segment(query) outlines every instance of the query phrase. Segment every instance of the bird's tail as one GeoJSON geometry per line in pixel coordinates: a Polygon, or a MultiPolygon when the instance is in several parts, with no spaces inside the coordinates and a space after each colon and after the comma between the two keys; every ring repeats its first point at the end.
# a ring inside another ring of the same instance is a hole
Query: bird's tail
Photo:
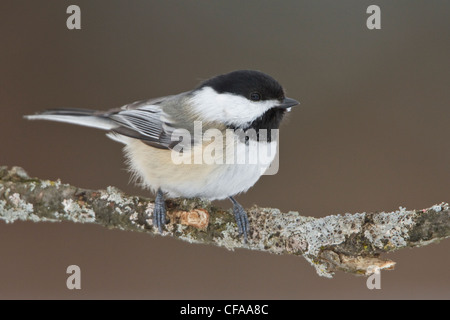
{"type": "Polygon", "coordinates": [[[106,130],[110,130],[117,126],[112,120],[107,118],[104,114],[94,110],[84,109],[50,109],[34,115],[29,115],[23,116],[29,120],[46,120],[69,123],[74,124],[106,130]]]}

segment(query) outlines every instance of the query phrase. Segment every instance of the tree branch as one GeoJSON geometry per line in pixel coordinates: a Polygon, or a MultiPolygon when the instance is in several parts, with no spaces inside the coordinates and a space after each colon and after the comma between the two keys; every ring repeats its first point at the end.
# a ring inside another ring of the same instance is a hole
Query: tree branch
{"type": "MultiPolygon", "coordinates": [[[[338,270],[356,274],[369,275],[380,269],[393,269],[395,262],[380,258],[380,254],[394,251],[406,247],[422,246],[437,242],[450,236],[450,206],[445,203],[421,210],[408,210],[401,208],[394,212],[362,213],[327,216],[323,218],[306,217],[292,211],[283,214],[279,209],[254,207],[248,209],[251,228],[248,244],[244,244],[238,234],[233,215],[229,212],[213,206],[209,202],[196,199],[175,199],[166,201],[170,221],[163,232],[162,236],[171,236],[193,243],[213,244],[232,250],[236,248],[245,248],[279,254],[290,254],[304,256],[315,268],[319,275],[330,277],[338,270]]],[[[43,180],[31,177],[20,167],[0,167],[0,219],[8,223],[20,220],[37,222],[44,221],[70,221],[80,223],[96,223],[110,228],[159,234],[152,226],[151,216],[154,206],[153,200],[135,196],[127,196],[114,187],[96,191],[76,187],[56,181],[43,180]]]]}

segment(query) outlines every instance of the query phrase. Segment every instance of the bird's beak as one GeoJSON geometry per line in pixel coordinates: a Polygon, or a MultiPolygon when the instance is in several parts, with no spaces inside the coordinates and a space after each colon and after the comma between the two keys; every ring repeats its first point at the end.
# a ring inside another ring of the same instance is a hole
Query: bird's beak
{"type": "Polygon", "coordinates": [[[288,109],[292,107],[300,104],[299,102],[293,99],[289,98],[285,98],[278,106],[279,108],[283,108],[288,109]]]}

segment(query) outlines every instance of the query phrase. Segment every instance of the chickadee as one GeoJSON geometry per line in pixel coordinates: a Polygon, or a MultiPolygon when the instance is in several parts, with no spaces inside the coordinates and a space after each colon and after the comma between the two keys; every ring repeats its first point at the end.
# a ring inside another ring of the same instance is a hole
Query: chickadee
{"type": "Polygon", "coordinates": [[[175,95],[135,102],[116,109],[101,111],[82,109],[53,109],[25,117],[31,120],[47,120],[64,122],[107,130],[110,138],[125,144],[124,150],[131,172],[141,181],[143,186],[156,193],[155,206],[153,213],[153,224],[161,233],[166,221],[166,209],[164,196],[189,198],[196,197],[212,200],[229,198],[233,204],[233,210],[239,232],[246,242],[249,229],[248,218],[246,212],[233,196],[251,188],[269,166],[275,155],[270,155],[269,162],[243,163],[231,162],[240,154],[249,153],[252,146],[274,146],[277,142],[270,138],[270,131],[279,128],[280,122],[287,111],[292,107],[299,104],[296,100],[286,97],[282,86],[270,76],[261,72],[248,70],[241,70],[217,76],[205,81],[193,90],[175,95]],[[201,133],[205,134],[208,130],[220,133],[227,138],[215,151],[214,160],[227,153],[227,161],[174,163],[174,154],[192,159],[207,146],[204,139],[196,137],[195,128],[196,123],[201,123],[201,133]],[[190,138],[180,139],[180,131],[190,134],[190,138]],[[262,130],[268,130],[268,138],[262,140],[262,130]],[[228,157],[231,148],[234,152],[232,156],[228,157]],[[253,135],[247,135],[249,131],[257,133],[253,135]]]}

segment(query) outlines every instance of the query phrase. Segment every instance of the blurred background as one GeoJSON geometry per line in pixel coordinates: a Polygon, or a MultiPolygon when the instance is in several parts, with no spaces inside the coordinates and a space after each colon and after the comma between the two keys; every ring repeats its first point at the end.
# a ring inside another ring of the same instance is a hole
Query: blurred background
{"type": "MultiPolygon", "coordinates": [[[[130,194],[154,196],[130,184],[120,145],[110,140],[99,130],[51,122],[27,122],[21,117],[46,108],[69,107],[108,109],[138,100],[172,94],[192,89],[202,80],[237,69],[256,69],[270,74],[284,86],[289,96],[302,102],[283,123],[280,132],[280,170],[275,176],[263,176],[257,184],[238,199],[246,208],[255,205],[299,211],[304,215],[319,217],[332,214],[396,210],[400,205],[409,209],[422,209],[450,199],[450,150],[449,146],[450,92],[450,25],[448,1],[300,1],[204,1],[121,1],[1,0],[0,5],[0,165],[21,166],[31,175],[93,189],[104,189],[111,184],[130,194]],[[81,30],[68,30],[66,9],[71,3],[81,7],[81,30]],[[376,3],[381,9],[381,30],[368,30],[366,7],[376,3]]],[[[0,298],[237,299],[387,299],[450,298],[450,240],[422,248],[404,250],[384,256],[397,262],[395,270],[381,273],[381,290],[367,290],[365,278],[339,273],[332,279],[320,278],[303,258],[243,250],[232,252],[222,248],[190,244],[174,239],[106,229],[99,226],[64,223],[33,223],[17,222],[11,225],[0,222],[0,298]],[[72,264],[80,265],[82,290],[66,289],[66,267],[72,264]]],[[[228,200],[215,203],[229,209],[228,200]]]]}

